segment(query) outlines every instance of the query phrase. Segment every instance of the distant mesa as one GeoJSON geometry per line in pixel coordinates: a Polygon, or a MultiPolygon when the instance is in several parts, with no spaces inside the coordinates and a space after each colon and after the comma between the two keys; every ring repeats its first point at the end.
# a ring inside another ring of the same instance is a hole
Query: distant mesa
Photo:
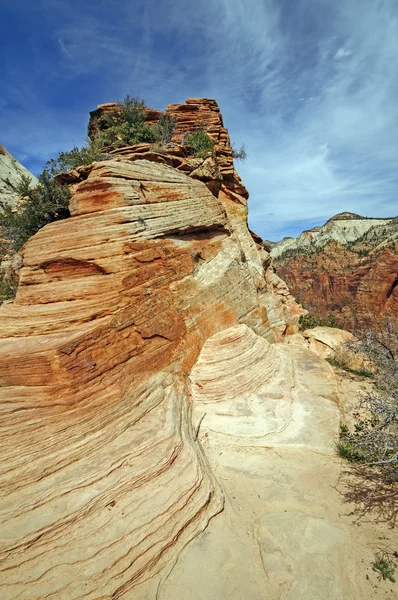
{"type": "Polygon", "coordinates": [[[343,220],[359,220],[366,219],[366,217],[361,216],[355,213],[347,212],[341,212],[331,217],[327,222],[343,220]]]}

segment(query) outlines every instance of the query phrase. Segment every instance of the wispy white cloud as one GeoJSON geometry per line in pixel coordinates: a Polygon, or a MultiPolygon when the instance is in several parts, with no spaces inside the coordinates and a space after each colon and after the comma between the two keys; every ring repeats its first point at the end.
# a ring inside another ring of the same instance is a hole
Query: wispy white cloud
{"type": "Polygon", "coordinates": [[[87,114],[98,103],[123,97],[127,93],[144,97],[150,106],[160,108],[189,96],[211,96],[218,100],[233,141],[246,144],[249,155],[247,162],[238,168],[250,192],[250,225],[262,235],[273,239],[308,223],[310,227],[342,209],[380,217],[397,213],[398,98],[398,0],[296,0],[165,0],[137,4],[124,0],[87,0],[83,5],[71,0],[54,0],[51,12],[45,0],[38,0],[33,7],[26,1],[28,18],[42,18],[42,31],[30,40],[36,59],[30,64],[15,58],[5,74],[2,118],[3,143],[31,163],[84,140],[87,114]],[[40,50],[44,39],[50,49],[40,50]]]}

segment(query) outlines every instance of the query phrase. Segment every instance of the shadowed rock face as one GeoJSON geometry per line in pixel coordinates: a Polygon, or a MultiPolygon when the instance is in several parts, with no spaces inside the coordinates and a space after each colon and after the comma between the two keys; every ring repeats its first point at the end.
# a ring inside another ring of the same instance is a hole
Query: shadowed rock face
{"type": "MultiPolygon", "coordinates": [[[[231,162],[221,168],[228,178],[217,176],[218,186],[211,186],[211,174],[202,181],[195,172],[203,163],[184,157],[178,149],[161,154],[143,145],[114,152],[114,159],[84,167],[67,176],[72,191],[71,218],[44,226],[21,250],[20,284],[15,301],[0,308],[1,477],[2,481],[0,594],[2,598],[121,598],[161,570],[223,508],[223,494],[213,475],[193,430],[189,374],[208,337],[243,322],[268,346],[286,326],[287,310],[278,291],[265,280],[270,257],[255,242],[246,227],[246,197],[237,193],[242,186],[231,162]],[[266,308],[273,298],[271,323],[266,308]]],[[[221,137],[226,135],[216,104],[199,101],[197,105],[210,107],[209,127],[219,128],[221,137]]],[[[170,109],[182,113],[184,124],[190,110],[170,109]]]]}

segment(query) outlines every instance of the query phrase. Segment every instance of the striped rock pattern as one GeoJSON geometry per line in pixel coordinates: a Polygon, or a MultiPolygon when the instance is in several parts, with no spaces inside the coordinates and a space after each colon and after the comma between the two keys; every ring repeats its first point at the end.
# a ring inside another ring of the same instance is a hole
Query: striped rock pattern
{"type": "Polygon", "coordinates": [[[189,115],[197,112],[225,148],[222,179],[203,162],[182,155],[177,145],[163,154],[144,145],[114,151],[111,159],[80,168],[64,177],[72,189],[71,218],[44,226],[21,250],[20,284],[15,301],[0,306],[0,470],[2,501],[0,507],[0,597],[5,600],[131,598],[156,598],[158,575],[175,560],[182,548],[206,527],[210,519],[223,509],[224,497],[197,439],[197,424],[193,425],[190,374],[204,345],[211,336],[242,323],[256,340],[249,362],[259,360],[268,378],[274,368],[272,343],[285,328],[288,311],[273,309],[270,323],[267,308],[272,290],[266,279],[270,256],[257,244],[247,229],[247,196],[233,167],[229,140],[217,106],[210,101],[194,101],[186,109],[170,108],[181,116],[181,128],[188,127],[189,115]]]}
{"type": "MultiPolygon", "coordinates": [[[[265,308],[259,301],[258,288],[241,244],[222,203],[202,183],[169,166],[142,160],[132,162],[120,159],[95,164],[85,180],[76,185],[71,205],[72,218],[45,226],[23,248],[20,284],[16,300],[1,307],[0,348],[1,413],[1,471],[2,475],[0,596],[4,598],[119,598],[153,575],[222,509],[223,497],[194,438],[187,376],[207,337],[243,321],[263,336],[274,339],[265,308]]],[[[256,248],[253,241],[250,250],[255,256],[256,248]]]]}

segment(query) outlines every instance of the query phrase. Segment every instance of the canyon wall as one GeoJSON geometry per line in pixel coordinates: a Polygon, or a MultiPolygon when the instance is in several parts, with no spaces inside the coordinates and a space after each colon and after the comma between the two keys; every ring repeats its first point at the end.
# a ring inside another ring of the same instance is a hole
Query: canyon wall
{"type": "Polygon", "coordinates": [[[386,321],[398,322],[398,219],[368,219],[344,213],[328,221],[324,226],[303,233],[296,239],[291,238],[283,240],[272,249],[277,272],[288,284],[295,297],[319,317],[325,318],[332,315],[340,325],[351,330],[383,327],[386,321]]]}

